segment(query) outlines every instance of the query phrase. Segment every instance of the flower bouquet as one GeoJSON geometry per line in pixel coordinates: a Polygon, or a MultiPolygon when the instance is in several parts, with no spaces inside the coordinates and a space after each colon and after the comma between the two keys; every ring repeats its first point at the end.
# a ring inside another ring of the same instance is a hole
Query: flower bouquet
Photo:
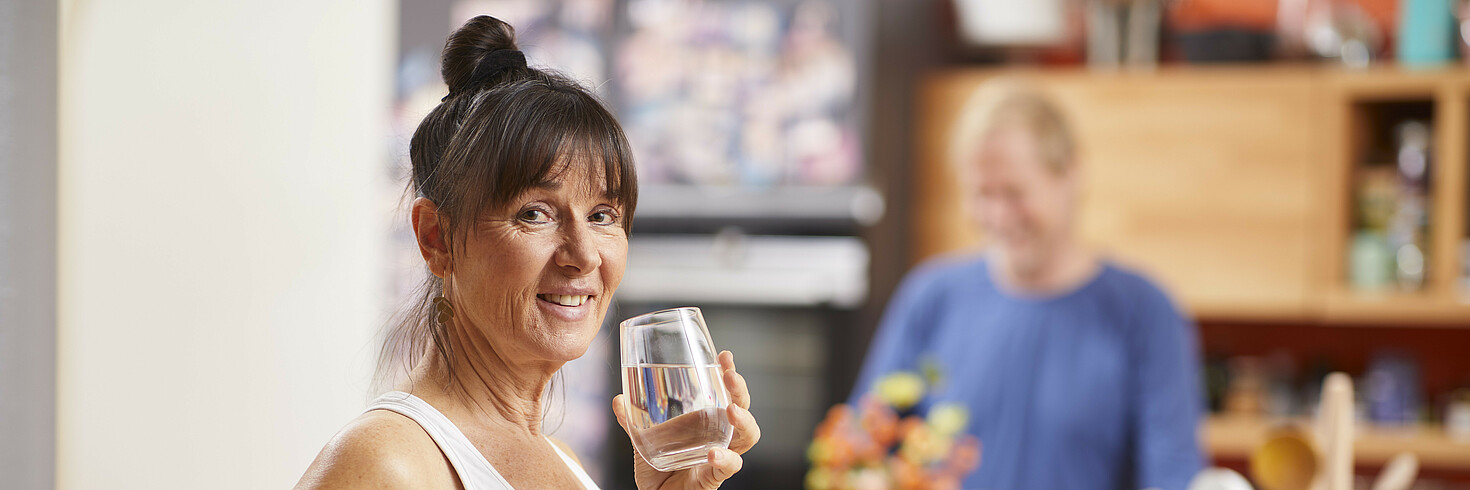
{"type": "MultiPolygon", "coordinates": [[[[968,422],[968,411],[962,405],[941,403],[933,405],[924,417],[913,410],[926,394],[926,380],[917,373],[902,371],[887,375],[875,383],[873,391],[862,397],[856,408],[843,403],[832,407],[817,428],[807,454],[812,466],[804,482],[809,490],[847,489],[859,490],[899,489],[905,490],[958,489],[963,478],[979,464],[980,449],[978,440],[963,432],[968,422]]],[[[939,385],[936,370],[925,369],[931,385],[939,385]]]]}

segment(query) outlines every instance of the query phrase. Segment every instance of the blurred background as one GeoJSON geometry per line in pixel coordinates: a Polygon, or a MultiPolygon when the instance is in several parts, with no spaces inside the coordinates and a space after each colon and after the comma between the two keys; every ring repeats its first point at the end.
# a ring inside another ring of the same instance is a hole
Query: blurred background
{"type": "MultiPolygon", "coordinates": [[[[446,34],[476,14],[492,14],[514,25],[532,64],[558,69],[594,88],[617,112],[636,150],[642,190],[626,276],[608,323],[666,306],[703,306],[716,345],[736,352],[765,435],[727,488],[800,488],[808,470],[807,445],[828,408],[847,399],[879,317],[902,274],[926,258],[984,243],[963,215],[944,154],[957,109],[975,86],[1002,74],[1025,73],[1057,98],[1076,128],[1085,180],[1079,226],[1087,243],[1161,281],[1199,326],[1209,415],[1199,433],[1213,464],[1242,470],[1273,424],[1311,416],[1324,374],[1345,371],[1358,385],[1357,471],[1372,476],[1398,451],[1419,456],[1419,488],[1470,488],[1470,174],[1470,71],[1465,68],[1470,6],[1459,0],[378,0],[330,1],[0,0],[0,488],[279,488],[293,484],[325,442],[367,403],[377,333],[424,271],[403,211],[408,136],[444,93],[437,58],[446,34]]],[[[630,447],[607,406],[618,385],[615,333],[606,327],[586,357],[570,365],[548,429],[574,447],[603,488],[631,488],[630,447]]]]}

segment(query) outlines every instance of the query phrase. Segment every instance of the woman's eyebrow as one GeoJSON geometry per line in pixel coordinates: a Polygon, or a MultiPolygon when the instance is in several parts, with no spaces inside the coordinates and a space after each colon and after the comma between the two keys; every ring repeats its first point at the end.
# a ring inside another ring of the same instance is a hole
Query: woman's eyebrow
{"type": "MultiPolygon", "coordinates": [[[[619,198],[620,196],[608,189],[608,186],[595,180],[588,183],[585,189],[595,195],[600,194],[605,198],[619,198]]],[[[553,191],[558,191],[564,187],[564,181],[548,179],[538,181],[530,186],[530,189],[553,191]]]]}

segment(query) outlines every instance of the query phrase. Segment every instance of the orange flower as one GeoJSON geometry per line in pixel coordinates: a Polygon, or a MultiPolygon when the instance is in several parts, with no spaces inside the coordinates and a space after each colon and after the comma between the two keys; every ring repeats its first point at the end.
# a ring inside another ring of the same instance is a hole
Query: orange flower
{"type": "Polygon", "coordinates": [[[979,441],[974,436],[966,435],[959,440],[948,458],[947,469],[950,473],[957,475],[966,475],[978,467],[980,460],[981,449],[979,441]]]}
{"type": "Polygon", "coordinates": [[[898,418],[896,412],[871,397],[863,397],[863,410],[860,421],[862,428],[868,432],[875,444],[885,447],[890,446],[898,439],[898,418]]]}
{"type": "Polygon", "coordinates": [[[903,458],[894,457],[889,460],[889,467],[891,468],[895,482],[898,488],[902,490],[920,490],[925,489],[928,481],[922,469],[917,465],[903,458]]]}

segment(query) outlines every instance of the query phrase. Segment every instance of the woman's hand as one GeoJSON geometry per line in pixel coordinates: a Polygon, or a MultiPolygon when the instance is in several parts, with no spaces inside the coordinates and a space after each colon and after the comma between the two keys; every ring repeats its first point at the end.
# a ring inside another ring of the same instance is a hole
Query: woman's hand
{"type": "MultiPolygon", "coordinates": [[[[718,357],[722,372],[722,379],[732,399],[726,410],[734,432],[728,449],[716,448],[709,450],[705,464],[672,472],[663,472],[652,468],[636,450],[634,455],[635,477],[638,488],[648,490],[714,489],[741,469],[743,461],[739,455],[749,450],[760,439],[760,430],[750,410],[750,395],[744,378],[736,372],[732,353],[723,350],[718,357]]],[[[631,438],[626,411],[626,395],[620,394],[613,399],[613,410],[619,423],[631,438]]]]}

